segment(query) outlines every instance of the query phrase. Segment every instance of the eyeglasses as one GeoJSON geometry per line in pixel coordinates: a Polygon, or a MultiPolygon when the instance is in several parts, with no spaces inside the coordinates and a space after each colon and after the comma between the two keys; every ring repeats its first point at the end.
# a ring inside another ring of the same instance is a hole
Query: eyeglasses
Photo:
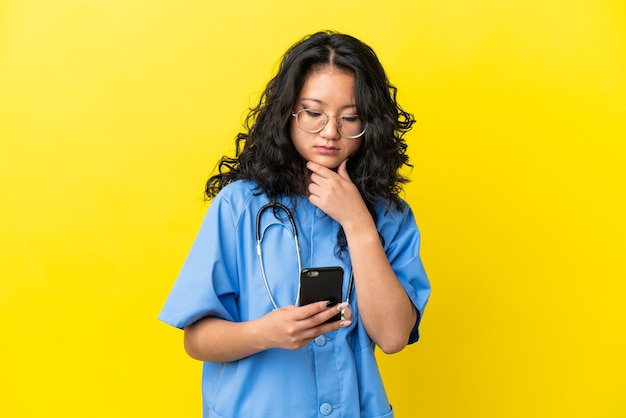
{"type": "Polygon", "coordinates": [[[316,133],[321,131],[332,117],[337,118],[337,128],[339,133],[345,138],[354,139],[361,137],[364,133],[367,126],[358,115],[350,114],[346,114],[335,116],[330,116],[320,111],[309,109],[301,109],[291,115],[296,118],[296,122],[299,128],[305,132],[310,133],[316,133]]]}

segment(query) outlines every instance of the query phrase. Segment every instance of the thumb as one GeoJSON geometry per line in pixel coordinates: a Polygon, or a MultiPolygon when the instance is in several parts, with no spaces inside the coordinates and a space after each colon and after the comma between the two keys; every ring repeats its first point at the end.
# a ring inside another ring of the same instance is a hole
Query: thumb
{"type": "Polygon", "coordinates": [[[347,170],[347,161],[349,160],[345,159],[338,167],[337,172],[341,177],[348,179],[350,179],[350,177],[347,170]]]}

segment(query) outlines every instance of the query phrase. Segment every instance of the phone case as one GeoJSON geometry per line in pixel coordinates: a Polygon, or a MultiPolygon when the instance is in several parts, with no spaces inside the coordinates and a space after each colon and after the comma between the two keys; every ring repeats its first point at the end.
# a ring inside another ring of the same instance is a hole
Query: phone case
{"type": "MultiPolygon", "coordinates": [[[[329,301],[338,304],[342,302],[342,297],[343,269],[337,265],[331,267],[311,268],[303,269],[301,273],[300,294],[300,305],[303,306],[307,304],[319,301],[329,301]]],[[[340,319],[341,314],[331,318],[332,321],[340,319]]]]}

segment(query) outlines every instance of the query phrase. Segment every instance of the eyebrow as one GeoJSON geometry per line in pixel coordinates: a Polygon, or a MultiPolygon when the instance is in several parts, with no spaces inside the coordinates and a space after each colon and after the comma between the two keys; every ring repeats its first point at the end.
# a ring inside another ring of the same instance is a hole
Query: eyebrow
{"type": "MultiPolygon", "coordinates": [[[[302,98],[301,97],[300,102],[305,101],[312,101],[316,103],[321,105],[325,105],[326,103],[323,101],[318,99],[310,98],[302,98]]],[[[356,104],[349,104],[342,106],[341,109],[354,108],[356,108],[356,104]]]]}

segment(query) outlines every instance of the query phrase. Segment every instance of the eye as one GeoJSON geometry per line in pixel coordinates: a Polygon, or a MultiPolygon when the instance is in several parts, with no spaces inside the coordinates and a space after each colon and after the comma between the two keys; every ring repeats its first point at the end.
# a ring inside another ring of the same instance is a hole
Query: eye
{"type": "Polygon", "coordinates": [[[309,109],[304,109],[304,113],[306,113],[306,116],[310,118],[317,118],[321,116],[322,116],[322,114],[321,112],[309,109]]]}
{"type": "Polygon", "coordinates": [[[341,115],[341,118],[342,122],[347,123],[359,123],[360,121],[360,117],[357,115],[341,115]]]}

